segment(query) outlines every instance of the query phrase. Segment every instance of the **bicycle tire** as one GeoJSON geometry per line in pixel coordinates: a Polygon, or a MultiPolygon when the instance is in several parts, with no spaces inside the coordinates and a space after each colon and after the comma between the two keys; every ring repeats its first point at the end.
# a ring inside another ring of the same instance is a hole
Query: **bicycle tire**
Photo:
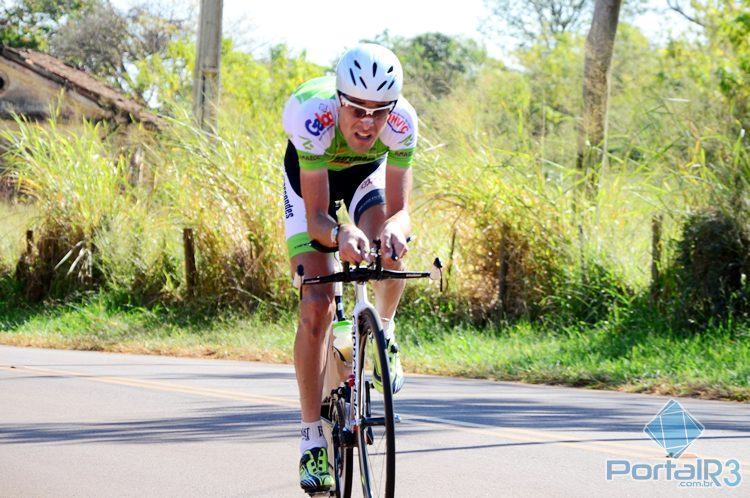
{"type": "Polygon", "coordinates": [[[373,309],[366,308],[358,315],[358,323],[360,338],[359,352],[360,358],[359,364],[358,411],[357,417],[363,422],[357,432],[358,452],[360,467],[360,475],[365,498],[393,498],[395,491],[395,425],[390,378],[386,348],[386,343],[380,319],[373,309]],[[379,411],[373,412],[372,384],[367,377],[367,373],[372,369],[373,361],[379,361],[381,366],[381,378],[383,387],[382,406],[379,411]],[[365,420],[375,421],[377,418],[379,423],[371,425],[364,424],[365,420]],[[368,345],[373,347],[372,353],[368,353],[368,345]],[[373,417],[373,413],[377,413],[377,417],[373,417]]]}
{"type": "Polygon", "coordinates": [[[338,498],[350,498],[352,489],[353,461],[353,449],[344,445],[342,439],[341,428],[344,427],[346,419],[345,406],[345,401],[339,398],[331,407],[330,419],[332,423],[333,457],[333,470],[335,481],[335,496],[338,498]]]}

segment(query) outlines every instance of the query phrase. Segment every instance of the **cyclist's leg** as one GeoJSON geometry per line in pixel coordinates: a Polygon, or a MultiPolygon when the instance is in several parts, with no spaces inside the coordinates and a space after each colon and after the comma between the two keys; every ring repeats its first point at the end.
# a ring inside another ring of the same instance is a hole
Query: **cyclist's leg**
{"type": "MultiPolygon", "coordinates": [[[[303,287],[299,310],[299,320],[294,347],[294,356],[295,368],[300,394],[300,401],[303,421],[308,422],[320,419],[320,405],[322,390],[326,335],[333,317],[333,284],[303,287]]],[[[295,256],[290,260],[293,273],[300,264],[304,266],[305,274],[309,276],[329,274],[334,271],[333,255],[316,252],[306,252],[295,256]]]]}
{"type": "MultiPolygon", "coordinates": [[[[303,286],[299,310],[299,319],[294,348],[295,367],[299,388],[303,423],[319,420],[321,394],[325,337],[333,317],[333,285],[303,286]]],[[[285,232],[292,276],[299,265],[303,265],[306,276],[330,274],[334,268],[333,256],[327,253],[319,252],[311,246],[311,240],[307,232],[306,214],[300,186],[298,156],[290,141],[287,146],[284,163],[284,192],[285,232]]]]}
{"type": "MultiPolygon", "coordinates": [[[[368,172],[365,177],[357,178],[356,182],[350,182],[350,190],[343,190],[342,195],[347,205],[350,219],[372,240],[379,238],[386,220],[385,192],[386,170],[386,162],[382,160],[378,163],[359,167],[368,172]]],[[[381,319],[392,320],[405,286],[405,280],[387,280],[372,283],[375,295],[376,307],[381,319]]],[[[384,255],[382,261],[385,268],[395,270],[403,270],[403,263],[399,260],[394,262],[388,255],[384,255]]]]}
{"type": "MultiPolygon", "coordinates": [[[[357,187],[348,203],[350,217],[365,233],[370,240],[380,237],[387,218],[384,190],[385,186],[385,163],[375,170],[357,187]]],[[[393,279],[373,283],[377,310],[382,320],[387,343],[387,347],[390,366],[392,388],[394,393],[400,390],[404,382],[404,378],[394,332],[393,318],[405,286],[405,281],[393,279]]],[[[401,259],[395,261],[391,259],[389,254],[383,254],[382,263],[386,269],[403,270],[404,266],[401,259]]],[[[376,389],[382,392],[381,377],[376,363],[373,378],[376,389]]]]}
{"type": "MultiPolygon", "coordinates": [[[[372,285],[374,291],[376,303],[376,307],[382,319],[387,320],[391,320],[395,313],[407,281],[392,279],[378,282],[373,282],[372,285]]],[[[370,240],[379,238],[386,220],[386,212],[384,203],[368,208],[360,217],[358,227],[363,230],[370,240]]],[[[387,254],[383,254],[382,262],[384,268],[394,270],[404,270],[403,260],[400,259],[395,261],[387,254]]]]}
{"type": "MultiPolygon", "coordinates": [[[[328,470],[326,444],[320,419],[320,413],[326,338],[333,315],[333,285],[303,287],[299,311],[300,315],[294,348],[295,370],[299,388],[302,417],[300,448],[300,485],[308,492],[329,489],[334,480],[328,470]]],[[[311,245],[308,234],[304,206],[299,185],[299,168],[296,151],[289,142],[285,159],[284,192],[285,230],[292,272],[296,272],[298,265],[303,265],[306,275],[329,274],[334,268],[332,255],[316,251],[311,245]]]]}

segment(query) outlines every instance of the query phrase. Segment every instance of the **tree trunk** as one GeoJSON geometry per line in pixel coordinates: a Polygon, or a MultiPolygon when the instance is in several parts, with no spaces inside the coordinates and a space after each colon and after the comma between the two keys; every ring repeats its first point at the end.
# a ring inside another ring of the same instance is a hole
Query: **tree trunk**
{"type": "Polygon", "coordinates": [[[592,24],[586,40],[585,51],[583,94],[584,105],[583,116],[578,141],[577,169],[588,194],[592,197],[597,194],[599,170],[605,157],[607,122],[607,104],[609,89],[609,76],[615,38],[618,22],[621,0],[596,0],[592,24]]]}

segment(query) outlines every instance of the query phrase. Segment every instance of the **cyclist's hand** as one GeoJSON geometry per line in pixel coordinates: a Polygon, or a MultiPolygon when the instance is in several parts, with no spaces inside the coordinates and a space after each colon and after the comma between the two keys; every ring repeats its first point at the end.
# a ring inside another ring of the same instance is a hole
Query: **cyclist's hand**
{"type": "Polygon", "coordinates": [[[400,227],[397,223],[386,223],[381,234],[381,240],[383,244],[383,251],[384,257],[395,259],[401,259],[408,251],[407,238],[400,227]],[[392,258],[395,254],[396,258],[392,258]]]}
{"type": "Polygon", "coordinates": [[[371,258],[369,253],[370,249],[370,244],[368,239],[364,233],[357,226],[347,224],[341,226],[338,237],[339,247],[339,253],[342,260],[355,264],[358,264],[364,261],[369,263],[371,258]]]}

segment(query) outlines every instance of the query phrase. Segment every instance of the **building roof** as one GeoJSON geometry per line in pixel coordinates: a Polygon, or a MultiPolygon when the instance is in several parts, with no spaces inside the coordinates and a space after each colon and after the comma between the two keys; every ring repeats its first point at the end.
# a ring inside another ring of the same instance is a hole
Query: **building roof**
{"type": "Polygon", "coordinates": [[[158,117],[148,111],[140,104],[96,79],[84,71],[75,68],[50,55],[26,49],[11,48],[0,44],[0,56],[16,63],[40,75],[80,94],[92,100],[102,107],[110,109],[117,115],[123,116],[129,121],[138,121],[159,129],[163,123],[158,117]]]}

